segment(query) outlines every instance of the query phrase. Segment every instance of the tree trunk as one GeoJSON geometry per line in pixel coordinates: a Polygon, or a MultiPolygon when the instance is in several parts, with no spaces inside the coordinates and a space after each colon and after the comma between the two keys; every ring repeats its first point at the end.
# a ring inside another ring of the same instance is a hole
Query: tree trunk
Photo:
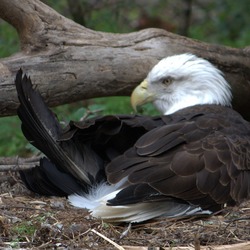
{"type": "Polygon", "coordinates": [[[149,29],[127,34],[115,34],[93,31],[86,28],[62,16],[38,0],[0,0],[0,17],[15,27],[19,35],[21,48],[21,52],[9,57],[0,60],[0,116],[15,114],[18,104],[15,88],[13,82],[17,71],[20,67],[31,76],[33,82],[38,88],[50,106],[101,96],[130,95],[133,88],[145,77],[150,69],[157,61],[166,56],[188,52],[206,58],[219,67],[225,74],[232,87],[234,98],[234,108],[243,114],[246,118],[250,119],[250,86],[250,49],[237,49],[204,43],[173,34],[161,29],[149,29]]]}

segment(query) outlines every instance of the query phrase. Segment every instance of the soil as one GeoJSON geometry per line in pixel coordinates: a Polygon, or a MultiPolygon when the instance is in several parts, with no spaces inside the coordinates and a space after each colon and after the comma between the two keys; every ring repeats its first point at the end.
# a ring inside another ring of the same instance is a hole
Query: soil
{"type": "Polygon", "coordinates": [[[66,198],[50,197],[46,197],[38,196],[28,191],[19,179],[18,173],[0,173],[0,249],[79,249],[180,249],[203,249],[202,246],[211,246],[205,249],[215,249],[214,246],[223,245],[240,244],[250,246],[250,202],[246,202],[237,207],[223,209],[219,214],[208,217],[171,219],[161,218],[141,224],[132,224],[114,225],[92,218],[89,214],[87,210],[74,208],[68,203],[66,198]],[[187,248],[180,248],[183,246],[187,248]]]}

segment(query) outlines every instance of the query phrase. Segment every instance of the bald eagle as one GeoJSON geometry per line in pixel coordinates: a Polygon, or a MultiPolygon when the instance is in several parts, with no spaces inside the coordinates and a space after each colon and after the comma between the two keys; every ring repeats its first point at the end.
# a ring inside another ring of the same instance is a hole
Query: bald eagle
{"type": "Polygon", "coordinates": [[[20,173],[24,182],[30,190],[39,194],[54,196],[67,196],[69,201],[73,206],[88,209],[94,217],[113,222],[140,222],[162,216],[171,217],[200,214],[210,214],[221,209],[225,204],[233,205],[250,198],[250,124],[231,108],[231,90],[221,71],[206,60],[191,54],[182,54],[164,58],[155,65],[141,84],[132,92],[131,101],[134,108],[151,101],[164,115],[154,117],[139,115],[113,115],[97,117],[80,122],[72,121],[63,129],[56,117],[46,105],[38,91],[33,89],[31,80],[19,70],[15,82],[20,103],[18,115],[22,122],[22,130],[27,140],[46,155],[41,158],[39,166],[20,173]]]}

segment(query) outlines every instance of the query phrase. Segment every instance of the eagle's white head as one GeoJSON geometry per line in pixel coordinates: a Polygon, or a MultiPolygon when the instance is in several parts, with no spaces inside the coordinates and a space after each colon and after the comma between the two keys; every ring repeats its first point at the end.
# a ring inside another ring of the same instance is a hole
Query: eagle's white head
{"type": "Polygon", "coordinates": [[[201,104],[216,104],[226,106],[231,106],[231,102],[232,96],[230,86],[224,78],[222,72],[206,60],[191,54],[182,54],[168,57],[163,59],[151,69],[147,77],[133,92],[131,98],[132,106],[136,109],[137,106],[142,105],[149,102],[153,102],[157,109],[165,115],[173,113],[186,107],[201,104]]]}

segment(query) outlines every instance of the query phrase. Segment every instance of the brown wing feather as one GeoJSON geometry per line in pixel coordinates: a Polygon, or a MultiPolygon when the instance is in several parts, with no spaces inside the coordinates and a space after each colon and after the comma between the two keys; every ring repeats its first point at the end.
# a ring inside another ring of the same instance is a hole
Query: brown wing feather
{"type": "MultiPolygon", "coordinates": [[[[249,137],[250,125],[239,114],[228,108],[212,105],[198,106],[185,109],[173,115],[166,125],[154,129],[142,136],[131,149],[122,156],[115,159],[107,166],[106,170],[107,178],[111,183],[115,183],[127,176],[128,182],[135,187],[143,183],[146,184],[155,190],[152,194],[152,201],[156,195],[177,198],[207,208],[216,206],[218,204],[238,202],[250,197],[250,141],[249,137]]],[[[130,199],[126,199],[126,203],[133,202],[137,195],[130,187],[130,199]]],[[[122,202],[121,194],[118,201],[122,202]]],[[[140,197],[143,191],[141,189],[140,197]]],[[[111,201],[115,203],[115,199],[111,201]]]]}

